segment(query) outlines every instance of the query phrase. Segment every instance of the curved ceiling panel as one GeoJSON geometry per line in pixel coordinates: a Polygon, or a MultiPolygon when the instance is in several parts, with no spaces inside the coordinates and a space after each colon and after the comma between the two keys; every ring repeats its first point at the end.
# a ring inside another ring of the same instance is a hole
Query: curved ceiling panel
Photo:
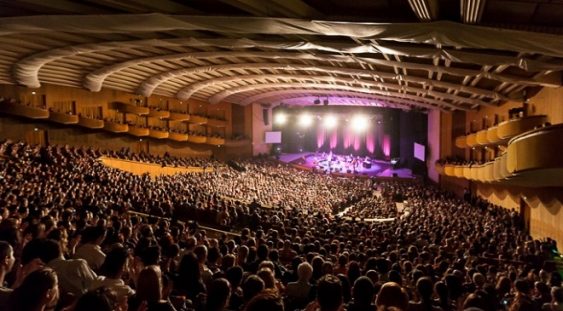
{"type": "MultiPolygon", "coordinates": [[[[407,99],[416,102],[421,102],[425,104],[427,109],[431,107],[434,109],[439,108],[445,104],[438,100],[422,98],[418,96],[414,95],[386,91],[372,90],[367,90],[362,88],[345,86],[333,86],[320,84],[315,86],[315,88],[322,89],[326,89],[336,91],[343,91],[354,92],[362,94],[368,94],[376,96],[380,95],[402,99],[407,99]]],[[[312,87],[305,86],[300,89],[282,90],[273,90],[260,93],[259,94],[247,97],[238,103],[242,105],[246,105],[265,100],[281,95],[302,94],[310,94],[310,91],[315,89],[312,87]]],[[[462,109],[458,107],[455,109],[462,109]]]]}
{"type": "MultiPolygon", "coordinates": [[[[280,91],[270,92],[269,94],[265,94],[258,100],[266,99],[274,104],[284,104],[295,98],[314,98],[307,103],[311,103],[317,98],[328,97],[330,102],[330,98],[343,98],[358,99],[365,103],[366,100],[369,101],[371,106],[387,106],[388,103],[401,105],[410,107],[415,106],[431,109],[437,109],[434,105],[418,101],[414,99],[393,97],[392,96],[377,94],[364,94],[351,91],[331,90],[303,90],[298,94],[291,91],[284,90],[280,91]]],[[[300,101],[300,105],[307,102],[300,101]]],[[[442,108],[443,111],[448,111],[444,108],[442,108]]]]}
{"type": "Polygon", "coordinates": [[[194,97],[214,103],[226,100],[245,103],[289,97],[306,97],[313,91],[354,93],[363,98],[374,96],[390,104],[456,110],[499,104],[509,99],[520,100],[528,88],[561,87],[563,64],[563,41],[556,35],[490,28],[449,22],[407,23],[402,24],[343,22],[282,18],[198,16],[150,14],[122,14],[118,15],[44,16],[0,18],[0,43],[5,48],[0,51],[0,81],[34,87],[47,83],[80,87],[96,92],[105,87],[147,95],[156,94],[186,99],[194,97]]]}
{"type": "MultiPolygon", "coordinates": [[[[337,89],[351,87],[355,89],[361,89],[363,93],[368,93],[372,91],[372,88],[378,88],[374,91],[382,91],[389,92],[389,89],[393,90],[393,93],[402,93],[406,92],[417,93],[424,93],[436,99],[441,98],[453,99],[464,102],[471,105],[478,104],[489,105],[474,99],[460,97],[446,93],[434,92],[422,89],[405,86],[399,86],[395,84],[375,82],[361,82],[353,79],[325,78],[314,79],[319,82],[331,82],[334,84],[316,83],[281,83],[283,82],[274,83],[256,84],[231,88],[218,93],[209,98],[209,103],[216,104],[226,100],[233,95],[250,91],[259,91],[265,88],[330,88],[337,89]],[[354,86],[335,84],[338,83],[359,84],[362,86],[354,86]]],[[[448,103],[442,102],[442,105],[452,108],[460,108],[457,106],[449,105],[448,103]]],[[[427,99],[425,95],[422,99],[427,99]]]]}

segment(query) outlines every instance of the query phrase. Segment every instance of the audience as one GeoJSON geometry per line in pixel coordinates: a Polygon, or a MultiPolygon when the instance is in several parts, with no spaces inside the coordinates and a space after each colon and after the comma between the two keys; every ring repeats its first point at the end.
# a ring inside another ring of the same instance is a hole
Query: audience
{"type": "Polygon", "coordinates": [[[195,160],[132,154],[128,151],[112,152],[65,146],[43,147],[5,141],[0,146],[0,310],[292,310],[399,310],[412,311],[465,310],[562,310],[561,277],[552,261],[558,247],[553,239],[534,240],[522,230],[517,214],[478,199],[464,200],[420,182],[382,181],[336,177],[302,171],[266,158],[257,158],[240,162],[237,169],[212,160],[195,160]],[[153,178],[134,175],[104,166],[97,158],[103,155],[163,163],[167,165],[207,165],[219,167],[214,172],[185,174],[153,178]],[[398,210],[395,203],[405,201],[406,210],[398,210]],[[200,223],[216,228],[203,230],[200,223]],[[365,221],[373,218],[387,221],[365,221]]]}

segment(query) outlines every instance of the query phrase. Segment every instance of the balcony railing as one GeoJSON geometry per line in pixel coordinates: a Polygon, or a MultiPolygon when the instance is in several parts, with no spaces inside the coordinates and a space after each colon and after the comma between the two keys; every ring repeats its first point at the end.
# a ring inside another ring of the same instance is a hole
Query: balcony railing
{"type": "Polygon", "coordinates": [[[128,133],[134,136],[141,137],[148,136],[149,134],[149,130],[150,129],[136,126],[131,126],[130,124],[128,131],[128,133]]]}
{"type": "Polygon", "coordinates": [[[149,118],[150,117],[161,119],[167,119],[170,117],[170,113],[169,111],[161,110],[153,110],[151,109],[148,114],[149,118]]]}
{"type": "Polygon", "coordinates": [[[129,113],[139,115],[148,115],[150,111],[151,110],[147,107],[141,107],[131,104],[120,102],[116,102],[115,105],[116,109],[120,112],[125,113],[129,113]]]}
{"type": "Polygon", "coordinates": [[[224,138],[214,137],[208,137],[207,140],[207,144],[214,145],[223,145],[225,144],[225,140],[224,138]]]}
{"type": "Polygon", "coordinates": [[[200,124],[207,124],[208,120],[208,118],[203,116],[191,115],[190,116],[189,122],[191,123],[200,124]]]}
{"type": "Polygon", "coordinates": [[[478,132],[462,136],[456,137],[455,142],[456,147],[461,148],[499,144],[503,144],[507,143],[509,139],[522,133],[532,130],[537,127],[541,126],[547,122],[547,117],[544,115],[538,115],[536,116],[530,116],[522,118],[509,120],[492,127],[478,131],[478,132]]]}
{"type": "Polygon", "coordinates": [[[49,114],[49,119],[54,122],[62,124],[77,124],[79,123],[79,119],[78,115],[69,114],[65,113],[50,111],[49,114]]]}
{"type": "Polygon", "coordinates": [[[177,121],[189,121],[190,119],[190,115],[187,113],[170,112],[169,117],[170,120],[177,121]]]}
{"type": "Polygon", "coordinates": [[[81,126],[92,129],[100,129],[104,128],[104,121],[99,119],[88,118],[81,116],[79,116],[79,120],[78,124],[81,126]]]}
{"type": "Polygon", "coordinates": [[[124,133],[128,132],[129,128],[128,124],[121,124],[116,122],[108,121],[104,121],[104,129],[111,132],[116,133],[124,133]]]}
{"type": "Polygon", "coordinates": [[[0,103],[0,112],[32,119],[47,119],[49,116],[49,112],[48,110],[35,107],[27,106],[15,103],[10,103],[5,101],[5,102],[0,103]]]}
{"type": "Polygon", "coordinates": [[[216,127],[226,127],[227,125],[227,121],[223,120],[213,119],[209,118],[207,121],[207,125],[209,126],[216,127]]]}
{"type": "Polygon", "coordinates": [[[169,134],[168,138],[175,141],[182,142],[187,142],[188,140],[188,134],[181,133],[169,132],[169,134]]]}
{"type": "Polygon", "coordinates": [[[167,131],[153,129],[149,129],[149,136],[158,139],[164,139],[169,137],[169,132],[167,131]]]}
{"type": "Polygon", "coordinates": [[[194,143],[203,144],[207,142],[207,138],[206,136],[190,135],[189,134],[188,141],[194,143]]]}
{"type": "Polygon", "coordinates": [[[563,124],[559,124],[529,131],[512,138],[509,142],[505,153],[493,160],[482,164],[465,165],[445,164],[436,163],[436,169],[438,173],[448,176],[461,178],[484,183],[503,183],[531,187],[563,187],[563,158],[560,154],[560,150],[563,145],[563,124]]]}

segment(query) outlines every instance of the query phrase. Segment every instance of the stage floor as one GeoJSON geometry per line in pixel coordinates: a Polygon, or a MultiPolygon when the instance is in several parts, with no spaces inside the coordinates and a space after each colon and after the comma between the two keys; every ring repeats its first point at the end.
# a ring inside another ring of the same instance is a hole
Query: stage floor
{"type": "MultiPolygon", "coordinates": [[[[407,168],[393,169],[390,162],[371,159],[371,168],[367,168],[360,164],[356,166],[356,175],[361,175],[373,177],[394,177],[394,173],[398,178],[414,178],[411,170],[407,168]]],[[[327,165],[318,165],[323,159],[320,154],[316,154],[311,152],[304,152],[306,153],[283,154],[279,157],[280,161],[287,163],[306,167],[311,169],[315,168],[319,170],[327,170],[327,165]]],[[[332,170],[337,169],[336,173],[347,173],[348,168],[344,164],[332,162],[331,166],[332,170]]]]}

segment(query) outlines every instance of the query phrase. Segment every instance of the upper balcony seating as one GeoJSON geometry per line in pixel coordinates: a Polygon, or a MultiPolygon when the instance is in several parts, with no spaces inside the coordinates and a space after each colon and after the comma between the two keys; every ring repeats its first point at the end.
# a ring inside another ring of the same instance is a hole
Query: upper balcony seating
{"type": "Polygon", "coordinates": [[[516,136],[509,140],[506,152],[492,161],[480,164],[468,164],[436,163],[436,170],[441,174],[448,176],[463,178],[479,182],[490,183],[507,183],[513,185],[532,187],[563,187],[563,158],[559,153],[563,143],[563,123],[552,126],[547,126],[528,131],[516,136]]]}

